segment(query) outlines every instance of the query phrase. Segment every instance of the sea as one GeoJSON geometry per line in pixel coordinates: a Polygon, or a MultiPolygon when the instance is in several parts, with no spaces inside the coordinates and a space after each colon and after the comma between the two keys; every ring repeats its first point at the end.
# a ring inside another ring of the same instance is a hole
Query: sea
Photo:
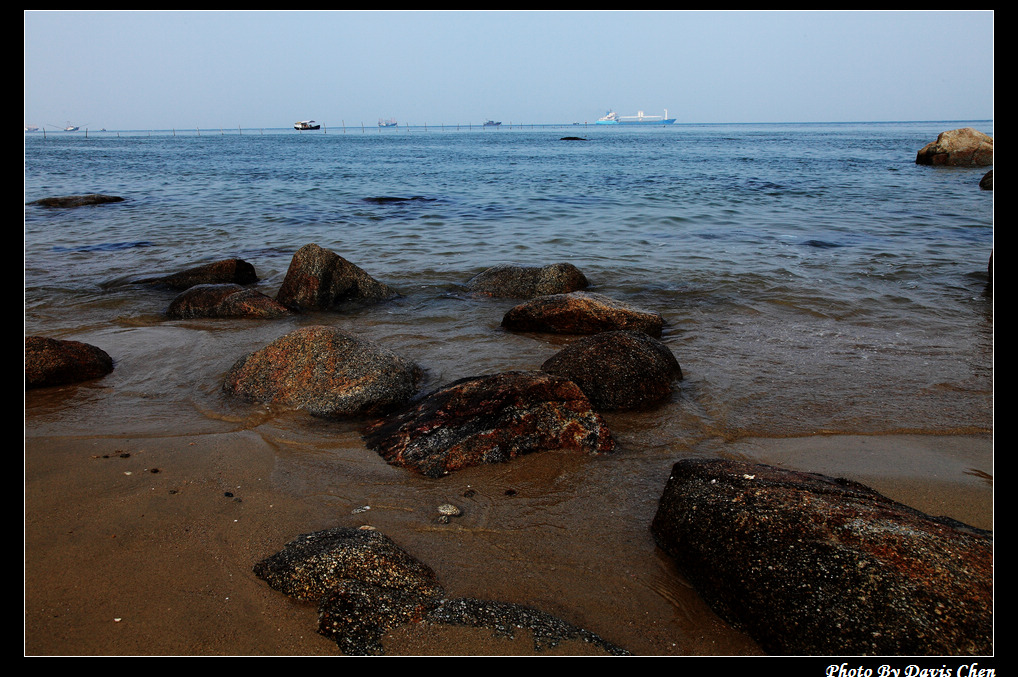
{"type": "MultiPolygon", "coordinates": [[[[559,337],[511,337],[499,327],[501,316],[514,302],[473,299],[462,288],[467,279],[494,264],[573,263],[585,273],[595,291],[661,314],[667,322],[663,340],[678,358],[685,377],[676,389],[681,438],[890,432],[949,433],[992,429],[993,301],[989,267],[993,246],[993,193],[978,187],[986,168],[916,166],[915,153],[944,130],[968,126],[992,135],[992,121],[812,124],[684,124],[646,128],[578,126],[331,128],[315,132],[260,129],[25,134],[25,200],[98,192],[125,197],[124,203],[71,209],[24,207],[25,333],[70,338],[108,334],[123,342],[131,333],[191,325],[162,316],[170,298],[129,282],[232,256],[254,264],[264,293],[274,295],[297,248],[312,242],[341,255],[402,293],[394,303],[312,320],[355,328],[418,361],[428,374],[426,389],[456,378],[506,369],[534,369],[565,340],[559,337]]],[[[146,360],[152,373],[137,373],[139,398],[165,386],[160,360],[146,360]]],[[[208,320],[201,331],[248,334],[266,323],[208,320]]],[[[196,384],[184,400],[219,391],[196,384]]],[[[274,322],[269,335],[289,323],[274,322]]]]}
{"type": "Polygon", "coordinates": [[[522,603],[555,614],[640,654],[744,654],[758,652],[752,642],[717,620],[654,543],[649,526],[673,462],[692,457],[766,461],[808,471],[832,471],[870,484],[915,507],[992,529],[993,332],[993,192],[978,185],[988,168],[916,166],[916,153],[942,131],[971,126],[992,136],[992,120],[821,124],[686,124],[640,128],[549,125],[358,128],[26,133],[24,141],[24,334],[85,341],[111,354],[115,371],[94,382],[25,392],[30,634],[40,653],[329,653],[329,640],[314,637],[314,605],[294,616],[251,573],[251,566],[299,534],[327,527],[373,525],[434,569],[450,594],[522,603]],[[266,403],[239,401],[222,392],[224,377],[236,360],[301,326],[326,324],[387,347],[423,368],[422,395],[460,378],[535,368],[579,337],[505,331],[500,319],[521,300],[474,296],[465,283],[495,264],[543,265],[560,262],[577,265],[595,291],[664,317],[662,338],[683,370],[670,399],[646,411],[604,413],[617,450],[595,457],[555,450],[430,480],[389,465],[363,445],[360,422],[326,420],[266,403]],[[260,279],[253,287],[272,297],[281,285],[294,252],[310,242],[335,252],[400,293],[388,302],[271,319],[170,319],[165,313],[176,293],[137,281],[229,257],[250,261],[260,279]],[[41,198],[91,193],[121,196],[125,201],[73,209],[27,204],[41,198]],[[463,515],[439,525],[435,506],[458,505],[463,515]],[[93,594],[96,567],[116,574],[93,594]]]}

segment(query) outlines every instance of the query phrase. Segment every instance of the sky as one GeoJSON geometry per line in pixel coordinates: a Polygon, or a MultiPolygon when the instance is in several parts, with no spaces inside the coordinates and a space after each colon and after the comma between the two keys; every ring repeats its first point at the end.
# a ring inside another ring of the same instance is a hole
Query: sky
{"type": "Polygon", "coordinates": [[[525,124],[593,122],[610,108],[623,115],[668,113],[680,123],[817,122],[993,119],[993,11],[850,11],[846,12],[696,11],[24,11],[24,112],[26,125],[118,130],[290,127],[296,120],[313,119],[329,127],[373,125],[382,117],[413,125],[479,124],[488,119],[525,124]]]}

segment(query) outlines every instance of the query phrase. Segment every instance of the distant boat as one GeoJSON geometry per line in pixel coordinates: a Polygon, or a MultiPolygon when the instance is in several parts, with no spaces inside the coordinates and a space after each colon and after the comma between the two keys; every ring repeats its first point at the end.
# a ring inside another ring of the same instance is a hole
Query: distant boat
{"type": "Polygon", "coordinates": [[[655,125],[674,124],[676,119],[667,117],[668,113],[666,108],[664,116],[645,115],[644,111],[638,111],[637,116],[620,116],[616,112],[611,110],[607,111],[606,115],[597,120],[595,124],[602,125],[655,125]]]}
{"type": "Polygon", "coordinates": [[[33,125],[25,125],[24,131],[27,132],[36,132],[40,131],[40,127],[33,125]]]}
{"type": "Polygon", "coordinates": [[[381,128],[397,127],[398,124],[395,118],[391,118],[388,120],[384,120],[380,118],[377,125],[381,128]]]}
{"type": "Polygon", "coordinates": [[[494,121],[489,119],[483,123],[483,126],[487,127],[492,126],[492,127],[496,126],[500,126],[502,124],[501,121],[494,121]]]}
{"type": "Polygon", "coordinates": [[[305,121],[299,121],[294,123],[294,128],[299,131],[312,130],[319,130],[321,126],[313,120],[307,120],[305,121]]]}

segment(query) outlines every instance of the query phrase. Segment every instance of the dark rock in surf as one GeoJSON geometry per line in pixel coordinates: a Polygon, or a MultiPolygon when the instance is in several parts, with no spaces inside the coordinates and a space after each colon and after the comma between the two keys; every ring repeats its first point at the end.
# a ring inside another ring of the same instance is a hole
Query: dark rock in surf
{"type": "Polygon", "coordinates": [[[258,402],[275,403],[303,410],[321,417],[354,417],[378,414],[407,403],[415,393],[423,371],[417,365],[376,344],[352,336],[332,327],[308,326],[294,331],[241,359],[228,371],[223,388],[228,393],[258,402]]]}
{"type": "Polygon", "coordinates": [[[993,191],[993,170],[991,169],[982,177],[979,184],[981,189],[986,190],[993,191]]]}
{"type": "Polygon", "coordinates": [[[185,290],[197,285],[226,284],[246,285],[256,283],[258,279],[253,265],[241,259],[232,258],[213,262],[190,268],[180,272],[164,276],[137,280],[136,283],[167,287],[178,290],[185,290]]]}
{"type": "Polygon", "coordinates": [[[66,208],[122,202],[125,198],[117,196],[98,194],[87,194],[85,195],[79,195],[43,198],[29,202],[26,204],[48,207],[66,208]]]}
{"type": "Polygon", "coordinates": [[[283,550],[255,565],[254,573],[275,589],[295,598],[318,603],[318,633],[333,640],[346,655],[384,655],[383,639],[387,631],[406,626],[418,626],[426,635],[433,626],[461,626],[491,629],[496,635],[511,638],[518,629],[532,632],[535,653],[567,641],[585,642],[610,655],[623,655],[627,653],[596,635],[543,612],[519,605],[463,598],[447,599],[433,571],[410,555],[386,536],[371,527],[339,527],[300,536],[286,545],[283,550]]]}
{"type": "Polygon", "coordinates": [[[572,136],[565,136],[567,137],[563,137],[559,140],[568,141],[585,141],[586,139],[582,137],[572,136]]]}
{"type": "Polygon", "coordinates": [[[393,289],[373,278],[360,268],[338,255],[315,244],[307,244],[295,253],[275,300],[293,311],[327,310],[347,302],[370,303],[382,301],[398,295],[393,289]]]}
{"type": "Polygon", "coordinates": [[[280,317],[290,314],[289,310],[266,295],[252,289],[248,289],[236,284],[200,284],[189,288],[177,296],[171,303],[167,311],[168,316],[175,319],[243,317],[267,319],[280,317]]]}
{"type": "Polygon", "coordinates": [[[674,464],[651,527],[656,543],[675,560],[681,573],[720,616],[749,634],[769,653],[807,655],[993,655],[993,534],[941,517],[932,517],[891,500],[853,481],[735,461],[691,459],[674,464]]]}
{"type": "Polygon", "coordinates": [[[536,298],[510,309],[504,316],[501,324],[504,328],[514,331],[568,334],[592,334],[605,331],[620,330],[640,331],[655,337],[661,336],[664,322],[661,316],[600,294],[579,291],[565,294],[556,294],[536,298]]]}
{"type": "Polygon", "coordinates": [[[95,346],[83,342],[55,339],[38,336],[27,336],[25,340],[25,389],[29,389],[75,383],[99,378],[113,371],[113,360],[106,352],[95,346]]]}
{"type": "Polygon", "coordinates": [[[961,128],[940,133],[935,141],[926,145],[917,153],[916,164],[927,165],[958,166],[985,166],[993,164],[993,138],[972,128],[961,128]]]}
{"type": "Polygon", "coordinates": [[[367,446],[377,452],[390,464],[407,468],[429,477],[437,478],[466,467],[484,463],[506,462],[520,455],[553,449],[570,449],[592,453],[611,452],[615,444],[606,425],[576,384],[562,377],[540,372],[507,372],[488,376],[462,379],[426,396],[414,404],[374,424],[364,435],[367,446]]]}
{"type": "Polygon", "coordinates": [[[541,367],[542,371],[568,378],[577,384],[597,410],[625,410],[651,407],[670,397],[673,382],[682,378],[681,367],[667,346],[645,333],[637,331],[607,331],[586,337],[572,344],[547,360],[541,367]]]}
{"type": "Polygon", "coordinates": [[[494,297],[515,298],[530,298],[545,295],[571,292],[587,288],[590,284],[581,271],[571,264],[565,263],[558,263],[540,267],[533,267],[502,264],[490,268],[472,277],[465,285],[472,292],[494,297]]]}

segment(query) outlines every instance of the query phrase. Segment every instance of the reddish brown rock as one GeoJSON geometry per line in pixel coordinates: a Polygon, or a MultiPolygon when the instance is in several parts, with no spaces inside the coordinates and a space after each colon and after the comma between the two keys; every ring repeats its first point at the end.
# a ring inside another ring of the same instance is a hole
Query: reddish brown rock
{"type": "Polygon", "coordinates": [[[503,316],[502,327],[513,331],[540,332],[566,334],[592,334],[605,331],[620,330],[636,330],[655,337],[661,336],[664,322],[660,315],[599,294],[580,291],[539,297],[512,308],[503,316]]]}
{"type": "Polygon", "coordinates": [[[290,314],[288,309],[264,294],[252,289],[247,289],[236,284],[201,284],[189,288],[176,297],[171,303],[167,311],[168,316],[175,319],[222,317],[276,318],[290,314]]]}
{"type": "Polygon", "coordinates": [[[381,301],[398,295],[392,288],[374,279],[363,270],[342,257],[315,244],[307,244],[295,253],[275,300],[293,311],[328,310],[346,302],[371,303],[381,301]]]}
{"type": "Polygon", "coordinates": [[[37,336],[25,337],[25,385],[26,389],[74,383],[99,378],[113,371],[113,359],[104,351],[97,347],[77,341],[61,340],[37,336]]]}
{"type": "Polygon", "coordinates": [[[592,453],[611,452],[615,444],[606,425],[576,384],[564,378],[539,372],[508,372],[482,377],[462,379],[423,398],[415,404],[375,424],[365,435],[367,446],[376,451],[390,464],[408,468],[427,476],[436,478],[468,466],[508,461],[520,455],[551,449],[570,449],[592,453]]]}
{"type": "Polygon", "coordinates": [[[565,377],[575,382],[597,410],[624,410],[650,407],[670,397],[673,382],[682,378],[681,368],[671,351],[660,341],[642,332],[634,331],[612,331],[598,333],[579,340],[550,358],[541,367],[542,371],[565,377]]]}
{"type": "Polygon", "coordinates": [[[657,544],[675,560],[679,570],[718,614],[753,637],[767,651],[774,654],[829,655],[993,655],[993,534],[948,519],[930,516],[893,501],[867,487],[847,480],[735,461],[691,459],[674,464],[651,528],[657,544]]]}
{"type": "Polygon", "coordinates": [[[932,165],[969,166],[987,166],[993,164],[993,138],[972,128],[961,128],[940,133],[936,141],[929,143],[918,152],[915,164],[932,165]]]}
{"type": "Polygon", "coordinates": [[[138,283],[169,287],[173,289],[184,290],[197,285],[208,284],[236,284],[245,285],[255,283],[258,279],[253,265],[246,261],[234,258],[217,261],[190,268],[180,272],[169,275],[139,280],[138,283]]]}
{"type": "Polygon", "coordinates": [[[503,264],[492,267],[473,277],[467,283],[467,288],[473,292],[495,297],[525,298],[576,291],[587,288],[589,283],[581,271],[571,264],[565,263],[559,263],[540,267],[532,267],[503,264]]]}
{"type": "Polygon", "coordinates": [[[423,372],[417,365],[380,346],[328,326],[309,326],[294,331],[241,359],[228,372],[223,388],[226,392],[254,401],[275,403],[304,410],[316,416],[335,417],[374,415],[407,403],[414,394],[423,372]]]}

